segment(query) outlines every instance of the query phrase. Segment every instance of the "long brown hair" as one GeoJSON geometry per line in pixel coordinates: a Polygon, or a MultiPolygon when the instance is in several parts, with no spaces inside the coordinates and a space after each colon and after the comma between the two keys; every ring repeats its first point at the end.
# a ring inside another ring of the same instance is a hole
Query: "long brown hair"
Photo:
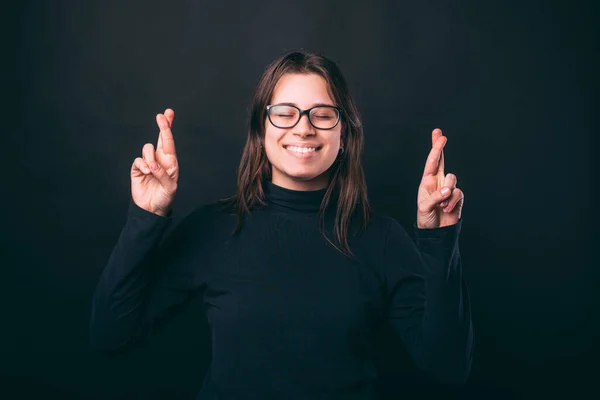
{"type": "Polygon", "coordinates": [[[264,147],[266,107],[271,100],[276,84],[283,75],[290,73],[317,74],[325,79],[337,106],[342,108],[341,119],[342,127],[341,140],[344,150],[329,169],[329,183],[319,210],[320,230],[327,241],[348,257],[353,255],[349,247],[348,240],[352,219],[358,217],[361,222],[359,231],[366,228],[371,218],[371,210],[367,197],[367,189],[361,159],[364,144],[363,129],[359,114],[341,71],[333,61],[322,55],[296,51],[285,55],[276,60],[267,67],[260,79],[254,93],[250,109],[248,134],[238,171],[237,190],[236,195],[219,201],[237,211],[238,219],[233,235],[240,231],[245,213],[250,213],[253,208],[266,205],[263,182],[270,180],[272,171],[264,147]],[[340,247],[336,246],[324,233],[324,212],[336,205],[333,234],[340,247]]]}

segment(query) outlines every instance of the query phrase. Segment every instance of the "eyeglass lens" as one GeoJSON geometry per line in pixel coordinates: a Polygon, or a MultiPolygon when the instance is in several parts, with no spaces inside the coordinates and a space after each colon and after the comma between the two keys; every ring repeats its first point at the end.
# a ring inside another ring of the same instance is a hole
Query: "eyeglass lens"
{"type": "MultiPolygon", "coordinates": [[[[289,128],[295,125],[299,120],[299,116],[300,112],[297,108],[285,105],[277,105],[270,108],[269,112],[271,121],[274,125],[280,128],[289,128]]],[[[337,109],[330,107],[314,107],[309,114],[310,121],[312,125],[319,129],[330,129],[334,127],[338,121],[339,114],[337,109]]]]}

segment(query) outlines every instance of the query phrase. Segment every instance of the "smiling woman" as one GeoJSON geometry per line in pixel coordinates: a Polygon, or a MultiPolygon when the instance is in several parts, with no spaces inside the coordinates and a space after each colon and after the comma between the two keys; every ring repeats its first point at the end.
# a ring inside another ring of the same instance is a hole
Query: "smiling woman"
{"type": "Polygon", "coordinates": [[[333,100],[328,93],[328,85],[324,78],[316,74],[286,74],[280,79],[275,88],[272,103],[290,105],[281,105],[271,106],[268,110],[271,123],[266,125],[265,140],[266,155],[272,167],[272,183],[294,190],[315,190],[325,188],[329,180],[328,172],[339,153],[342,127],[339,123],[339,114],[333,100]],[[311,111],[301,113],[297,106],[303,107],[311,111]],[[327,130],[316,128],[315,124],[319,126],[326,126],[327,130]],[[328,105],[314,108],[316,103],[328,105]],[[297,103],[290,102],[293,98],[297,103]]]}
{"type": "MultiPolygon", "coordinates": [[[[293,52],[271,63],[266,69],[258,83],[252,103],[249,132],[239,168],[237,193],[222,202],[237,210],[238,218],[235,233],[240,229],[245,215],[253,208],[264,203],[263,182],[270,182],[283,188],[300,191],[326,189],[320,214],[320,227],[324,226],[325,211],[335,202],[334,236],[340,250],[348,255],[353,254],[348,244],[348,236],[351,229],[356,233],[368,225],[372,212],[368,202],[366,184],[361,162],[364,141],[362,125],[359,114],[342,73],[334,62],[325,57],[309,53],[293,52]]],[[[325,235],[325,239],[333,244],[325,235]]]]}
{"type": "Polygon", "coordinates": [[[389,324],[420,367],[442,381],[459,383],[467,380],[472,362],[473,338],[468,291],[463,279],[458,240],[461,229],[462,192],[456,188],[456,176],[444,173],[443,147],[447,141],[438,128],[431,133],[432,146],[417,195],[416,244],[394,219],[371,212],[360,158],[363,147],[363,132],[358,113],[341,72],[331,60],[316,54],[292,52],[271,63],[262,76],[253,97],[247,140],[240,164],[236,194],[217,203],[201,206],[185,218],[169,235],[163,237],[173,218],[171,206],[177,190],[179,170],[172,130],[174,110],[156,116],[160,132],[156,148],[148,142],[131,167],[131,201],[124,227],[94,292],[90,325],[92,345],[99,350],[114,351],[140,342],[193,296],[200,296],[212,334],[212,360],[197,399],[376,399],[377,371],[374,364],[373,346],[380,328],[389,324]]]}

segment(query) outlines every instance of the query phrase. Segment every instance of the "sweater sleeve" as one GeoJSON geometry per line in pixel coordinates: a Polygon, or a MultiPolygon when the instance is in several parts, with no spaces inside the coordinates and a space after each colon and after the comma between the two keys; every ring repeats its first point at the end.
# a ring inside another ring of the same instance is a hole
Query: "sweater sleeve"
{"type": "Polygon", "coordinates": [[[419,229],[414,224],[415,240],[414,242],[400,224],[392,219],[385,239],[384,263],[387,279],[388,318],[395,330],[402,339],[407,349],[419,367],[426,371],[441,382],[459,384],[464,383],[469,375],[472,363],[473,341],[473,333],[467,287],[462,276],[462,269],[458,241],[462,223],[462,218],[455,225],[433,229],[419,229]]]}
{"type": "Polygon", "coordinates": [[[186,246],[185,240],[189,240],[192,223],[190,216],[186,217],[176,229],[163,240],[165,233],[175,218],[170,214],[165,217],[159,216],[140,208],[131,199],[125,224],[97,284],[93,295],[89,326],[90,330],[90,343],[93,349],[100,351],[113,351],[122,349],[144,340],[155,326],[163,319],[173,315],[177,309],[189,299],[197,285],[191,263],[190,246],[186,246]]]}

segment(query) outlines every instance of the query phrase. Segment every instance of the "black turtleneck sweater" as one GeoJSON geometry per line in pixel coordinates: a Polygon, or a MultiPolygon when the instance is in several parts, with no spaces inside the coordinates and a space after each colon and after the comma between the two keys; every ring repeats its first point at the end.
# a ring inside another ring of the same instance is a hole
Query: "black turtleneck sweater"
{"type": "Polygon", "coordinates": [[[237,216],[214,204],[200,207],[190,214],[169,235],[163,235],[174,217],[162,217],[148,212],[131,202],[124,227],[95,290],[90,323],[92,345],[99,350],[117,350],[143,340],[162,319],[174,313],[193,295],[201,296],[204,314],[211,329],[212,359],[198,398],[203,400],[254,399],[375,399],[373,385],[376,375],[372,357],[373,337],[382,324],[390,324],[419,366],[442,381],[463,382],[471,367],[473,340],[468,294],[462,275],[458,241],[462,219],[456,225],[434,229],[420,229],[413,225],[416,243],[394,219],[376,215],[363,233],[348,240],[355,258],[347,258],[328,243],[319,231],[318,210],[326,189],[306,192],[290,190],[265,182],[267,206],[258,208],[245,218],[241,232],[231,236],[237,216]]]}

